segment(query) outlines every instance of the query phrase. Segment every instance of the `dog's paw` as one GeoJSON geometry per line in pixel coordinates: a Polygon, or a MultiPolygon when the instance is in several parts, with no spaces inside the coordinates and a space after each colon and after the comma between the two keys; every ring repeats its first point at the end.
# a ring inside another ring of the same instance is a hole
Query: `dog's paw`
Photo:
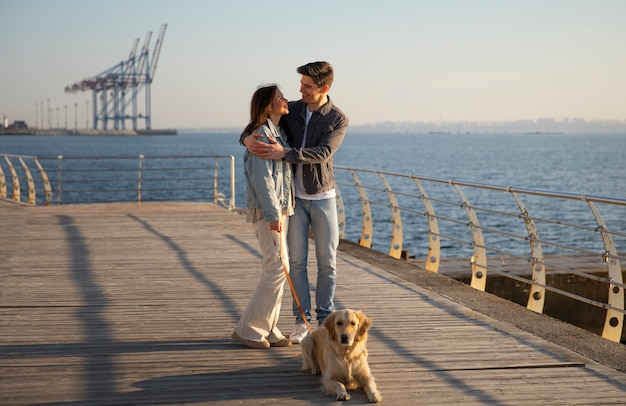
{"type": "Polygon", "coordinates": [[[308,360],[304,360],[300,370],[305,372],[309,372],[310,374],[315,375],[320,374],[320,370],[319,365],[316,365],[315,363],[308,360]]]}
{"type": "Polygon", "coordinates": [[[382,396],[377,392],[373,392],[368,398],[368,400],[372,403],[378,403],[382,401],[382,396]]]}
{"type": "Polygon", "coordinates": [[[336,400],[341,401],[346,401],[350,400],[350,395],[345,391],[337,394],[336,399],[336,400]]]}
{"type": "Polygon", "coordinates": [[[308,367],[306,368],[302,368],[301,371],[307,372],[311,374],[312,375],[317,375],[321,373],[317,367],[308,367]]]}

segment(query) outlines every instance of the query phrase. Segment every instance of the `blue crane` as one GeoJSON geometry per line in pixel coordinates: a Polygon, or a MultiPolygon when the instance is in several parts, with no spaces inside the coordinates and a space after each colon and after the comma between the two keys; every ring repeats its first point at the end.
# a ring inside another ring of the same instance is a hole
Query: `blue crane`
{"type": "Polygon", "coordinates": [[[93,94],[93,129],[98,129],[101,122],[102,129],[107,130],[112,120],[114,130],[126,130],[126,120],[131,120],[133,130],[138,130],[138,120],[145,119],[145,130],[151,130],[151,99],[150,86],[153,80],[167,25],[163,24],[153,50],[149,51],[152,33],[148,31],[140,52],[138,54],[139,37],[134,41],[128,58],[97,75],[65,87],[65,92],[70,93],[91,90],[93,94]],[[140,114],[139,109],[138,96],[142,90],[145,90],[145,111],[140,114]],[[131,112],[126,111],[130,105],[131,112]]]}

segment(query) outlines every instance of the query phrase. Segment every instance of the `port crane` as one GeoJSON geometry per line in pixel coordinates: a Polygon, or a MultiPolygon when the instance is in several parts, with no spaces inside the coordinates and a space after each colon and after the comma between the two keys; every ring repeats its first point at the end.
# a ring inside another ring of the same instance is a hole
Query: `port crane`
{"type": "Polygon", "coordinates": [[[134,40],[128,59],[122,61],[116,65],[92,77],[65,87],[65,93],[73,93],[91,90],[93,95],[92,107],[93,117],[93,129],[98,129],[100,124],[104,130],[108,130],[111,121],[115,130],[125,130],[127,120],[131,121],[133,130],[138,130],[138,121],[145,120],[145,130],[151,130],[151,97],[150,86],[153,80],[167,25],[163,24],[155,44],[154,49],[150,52],[151,31],[147,33],[141,49],[138,54],[139,38],[134,40]],[[143,89],[145,96],[144,114],[139,112],[138,96],[143,89]],[[131,112],[127,111],[129,105],[131,112]]]}

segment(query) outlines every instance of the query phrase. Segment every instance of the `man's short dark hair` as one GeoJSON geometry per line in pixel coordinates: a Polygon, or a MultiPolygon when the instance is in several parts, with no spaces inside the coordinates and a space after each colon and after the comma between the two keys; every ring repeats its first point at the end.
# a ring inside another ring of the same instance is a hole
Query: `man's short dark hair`
{"type": "Polygon", "coordinates": [[[302,75],[311,77],[316,85],[319,87],[326,85],[330,88],[332,84],[334,78],[334,74],[332,66],[328,62],[322,61],[312,62],[297,68],[297,72],[302,75]]]}

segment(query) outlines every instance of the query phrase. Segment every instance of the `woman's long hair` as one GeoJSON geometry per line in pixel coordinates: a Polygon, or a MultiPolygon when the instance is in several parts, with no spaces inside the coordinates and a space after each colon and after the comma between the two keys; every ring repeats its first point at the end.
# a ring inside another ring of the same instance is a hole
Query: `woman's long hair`
{"type": "Polygon", "coordinates": [[[250,121],[244,131],[248,133],[251,133],[265,123],[270,113],[275,94],[279,86],[275,84],[268,85],[261,85],[254,93],[251,100],[250,111],[250,121]]]}

